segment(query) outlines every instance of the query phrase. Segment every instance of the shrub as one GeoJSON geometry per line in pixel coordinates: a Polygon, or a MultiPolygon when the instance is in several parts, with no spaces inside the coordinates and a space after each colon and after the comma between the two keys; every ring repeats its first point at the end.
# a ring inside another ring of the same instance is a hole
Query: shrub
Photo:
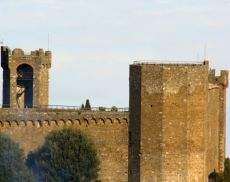
{"type": "Polygon", "coordinates": [[[223,178],[222,174],[217,173],[215,170],[211,173],[210,174],[208,177],[209,178],[209,182],[223,182],[223,178]]]}
{"type": "Polygon", "coordinates": [[[34,181],[34,179],[31,173],[27,167],[24,162],[23,153],[22,149],[20,149],[18,144],[17,144],[13,141],[7,135],[0,133],[0,181],[9,182],[16,182],[21,181],[26,182],[30,182],[34,181]]]}
{"type": "Polygon", "coordinates": [[[118,108],[115,106],[114,105],[111,109],[111,111],[116,112],[118,111],[118,108]]]}
{"type": "Polygon", "coordinates": [[[224,182],[230,182],[230,159],[228,158],[226,158],[224,164],[224,182]]]}
{"type": "Polygon", "coordinates": [[[54,131],[49,134],[46,138],[44,146],[35,153],[29,155],[27,162],[28,166],[31,167],[34,172],[38,174],[37,176],[38,180],[46,181],[51,182],[71,181],[78,182],[89,182],[96,181],[98,176],[99,165],[99,161],[97,157],[95,148],[91,140],[79,130],[68,128],[66,128],[59,131],[54,131]]]}
{"type": "Polygon", "coordinates": [[[99,111],[106,111],[106,108],[101,106],[99,107],[99,111]]]}

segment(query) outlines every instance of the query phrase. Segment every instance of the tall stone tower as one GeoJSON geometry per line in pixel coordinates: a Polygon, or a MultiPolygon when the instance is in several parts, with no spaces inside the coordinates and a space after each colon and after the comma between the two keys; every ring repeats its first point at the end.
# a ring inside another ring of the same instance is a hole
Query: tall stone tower
{"type": "Polygon", "coordinates": [[[202,63],[180,64],[136,63],[130,66],[130,114],[129,137],[129,182],[207,182],[208,174],[214,170],[222,171],[225,157],[225,142],[226,120],[225,116],[226,102],[226,89],[228,85],[228,71],[222,71],[220,76],[215,76],[215,70],[209,70],[209,66],[207,61],[202,63]]]}
{"type": "Polygon", "coordinates": [[[14,49],[11,53],[11,50],[7,47],[1,47],[1,65],[3,69],[3,107],[18,108],[28,108],[46,106],[48,105],[48,91],[49,69],[51,66],[51,52],[49,51],[44,52],[43,49],[33,51],[29,54],[25,54],[22,49],[14,49]]]}

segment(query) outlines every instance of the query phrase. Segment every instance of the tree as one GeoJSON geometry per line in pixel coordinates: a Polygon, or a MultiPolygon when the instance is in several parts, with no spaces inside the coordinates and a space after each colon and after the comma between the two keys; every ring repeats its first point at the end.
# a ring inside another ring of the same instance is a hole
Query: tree
{"type": "Polygon", "coordinates": [[[85,105],[85,109],[90,110],[91,110],[91,107],[89,99],[87,99],[85,105]]]}
{"type": "Polygon", "coordinates": [[[97,157],[95,148],[91,140],[79,130],[70,128],[66,128],[59,131],[53,131],[46,137],[44,146],[35,153],[29,155],[27,162],[28,166],[30,166],[35,173],[38,173],[38,179],[42,181],[53,182],[71,181],[78,182],[88,182],[97,181],[98,174],[99,168],[99,161],[97,157]]]}
{"type": "Polygon", "coordinates": [[[85,108],[85,107],[83,103],[82,102],[81,109],[84,110],[85,108]]]}
{"type": "Polygon", "coordinates": [[[230,159],[228,158],[225,159],[224,168],[224,182],[230,182],[230,159]]]}
{"type": "Polygon", "coordinates": [[[9,182],[16,182],[21,181],[26,182],[30,182],[34,181],[32,174],[27,167],[24,162],[23,153],[22,149],[20,149],[18,144],[17,144],[13,141],[7,135],[0,133],[0,181],[9,182]]]}
{"type": "Polygon", "coordinates": [[[223,176],[215,171],[215,168],[214,171],[208,176],[209,180],[209,182],[223,182],[223,176]]]}

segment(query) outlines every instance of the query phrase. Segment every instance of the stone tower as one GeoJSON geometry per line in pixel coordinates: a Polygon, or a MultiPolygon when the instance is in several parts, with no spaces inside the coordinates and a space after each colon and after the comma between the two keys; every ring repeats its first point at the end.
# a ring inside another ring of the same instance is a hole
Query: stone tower
{"type": "Polygon", "coordinates": [[[41,49],[33,51],[29,54],[25,54],[22,49],[14,49],[11,53],[11,50],[7,47],[1,47],[1,65],[3,69],[3,107],[18,108],[46,107],[48,104],[48,91],[49,69],[51,66],[51,51],[45,51],[45,52],[41,49]]]}
{"type": "Polygon", "coordinates": [[[226,102],[226,89],[228,85],[228,71],[221,71],[221,76],[215,76],[215,70],[209,70],[209,66],[207,61],[202,63],[180,64],[135,63],[130,66],[130,114],[129,137],[129,177],[128,182],[203,182],[207,181],[208,174],[214,170],[222,171],[225,157],[225,142],[226,120],[225,116],[226,102]]]}

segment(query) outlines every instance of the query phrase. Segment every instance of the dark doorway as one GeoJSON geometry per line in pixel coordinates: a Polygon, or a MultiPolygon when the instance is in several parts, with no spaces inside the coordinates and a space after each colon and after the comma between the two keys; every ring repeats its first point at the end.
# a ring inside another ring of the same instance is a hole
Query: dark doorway
{"type": "Polygon", "coordinates": [[[33,69],[30,65],[26,64],[21,64],[17,69],[17,90],[16,97],[18,108],[32,108],[33,104],[33,69]]]}

